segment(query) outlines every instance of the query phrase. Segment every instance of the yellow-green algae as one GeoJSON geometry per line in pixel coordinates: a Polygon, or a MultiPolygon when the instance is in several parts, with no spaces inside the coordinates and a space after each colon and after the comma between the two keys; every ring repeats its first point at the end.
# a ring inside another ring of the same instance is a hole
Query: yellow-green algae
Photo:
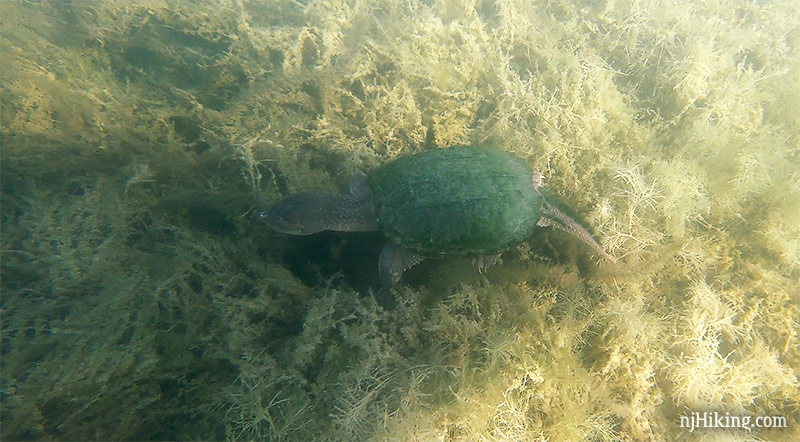
{"type": "Polygon", "coordinates": [[[0,79],[2,138],[2,439],[9,439],[524,440],[800,440],[800,310],[800,5],[791,1],[532,2],[528,1],[196,1],[72,2],[14,0],[3,3],[0,79]],[[547,176],[546,184],[587,220],[620,264],[601,264],[584,248],[558,233],[543,232],[504,256],[505,263],[482,276],[459,260],[428,262],[410,285],[398,291],[396,308],[385,312],[373,299],[376,249],[350,235],[297,243],[265,230],[249,216],[254,208],[297,190],[342,188],[349,175],[398,156],[462,143],[491,143],[520,156],[547,176]],[[679,416],[693,411],[787,416],[788,429],[686,431],[678,426],[679,416]],[[292,260],[297,248],[315,251],[310,263],[292,260]]]}

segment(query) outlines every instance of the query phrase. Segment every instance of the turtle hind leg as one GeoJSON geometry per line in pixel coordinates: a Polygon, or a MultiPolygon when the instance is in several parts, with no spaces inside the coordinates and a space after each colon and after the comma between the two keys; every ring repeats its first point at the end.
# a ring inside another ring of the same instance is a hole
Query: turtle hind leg
{"type": "Polygon", "coordinates": [[[383,249],[379,258],[379,272],[382,283],[384,287],[392,287],[397,285],[401,279],[404,272],[425,259],[425,257],[412,252],[389,242],[383,249]]]}
{"type": "Polygon", "coordinates": [[[605,259],[612,263],[617,263],[616,258],[609,254],[593,237],[587,230],[573,219],[557,208],[546,202],[541,206],[542,216],[536,224],[541,227],[546,227],[551,226],[564,231],[579,239],[590,247],[597,253],[605,259]]]}

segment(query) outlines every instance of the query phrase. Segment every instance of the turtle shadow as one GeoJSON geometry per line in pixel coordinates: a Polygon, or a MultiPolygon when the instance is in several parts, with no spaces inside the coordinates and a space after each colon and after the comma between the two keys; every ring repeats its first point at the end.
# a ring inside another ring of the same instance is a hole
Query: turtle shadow
{"type": "Polygon", "coordinates": [[[377,264],[379,255],[386,241],[380,232],[364,232],[352,233],[327,231],[308,236],[283,236],[276,244],[280,261],[291,273],[307,286],[312,287],[324,286],[333,279],[341,278],[345,284],[360,293],[367,293],[371,290],[376,291],[382,287],[378,273],[377,264]]]}

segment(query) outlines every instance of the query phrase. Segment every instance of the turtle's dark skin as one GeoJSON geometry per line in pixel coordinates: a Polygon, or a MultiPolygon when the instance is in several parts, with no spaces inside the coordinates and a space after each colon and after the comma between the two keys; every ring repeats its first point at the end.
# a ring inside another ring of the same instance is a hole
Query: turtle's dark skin
{"type": "Polygon", "coordinates": [[[385,287],[396,285],[401,279],[403,272],[428,257],[472,257],[481,271],[497,262],[502,252],[527,239],[537,227],[554,226],[580,239],[606,260],[616,262],[615,258],[607,253],[585,228],[547,201],[540,191],[542,175],[531,171],[524,161],[509,153],[485,147],[462,146],[436,150],[398,159],[376,169],[367,177],[359,175],[352,180],[348,194],[313,191],[303,192],[288,196],[258,214],[258,218],[277,231],[293,235],[309,235],[323,231],[382,231],[389,240],[379,257],[379,273],[385,287]]]}

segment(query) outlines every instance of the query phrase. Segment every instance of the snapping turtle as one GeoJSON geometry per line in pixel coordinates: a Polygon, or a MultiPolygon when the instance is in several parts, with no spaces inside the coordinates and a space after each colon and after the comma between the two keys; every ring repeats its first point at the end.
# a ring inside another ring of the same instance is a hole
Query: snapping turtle
{"type": "Polygon", "coordinates": [[[326,230],[339,231],[382,231],[389,241],[379,257],[379,273],[385,287],[399,283],[404,271],[428,257],[473,257],[481,271],[497,262],[502,252],[528,238],[536,227],[554,226],[580,239],[607,260],[615,262],[615,258],[608,254],[586,229],[546,200],[540,190],[542,175],[531,171],[523,160],[509,153],[484,147],[461,146],[427,152],[394,160],[372,171],[368,177],[360,174],[351,181],[349,194],[311,191],[290,195],[259,213],[257,217],[278,232],[294,235],[309,235],[326,230]]]}

